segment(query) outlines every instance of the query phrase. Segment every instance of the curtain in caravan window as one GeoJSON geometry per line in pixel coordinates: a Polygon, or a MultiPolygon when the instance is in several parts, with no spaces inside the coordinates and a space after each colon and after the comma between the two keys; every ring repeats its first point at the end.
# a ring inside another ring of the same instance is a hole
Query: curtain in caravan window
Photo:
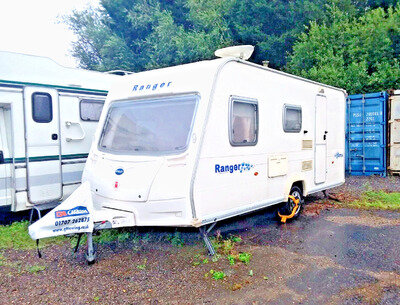
{"type": "Polygon", "coordinates": [[[234,101],[232,108],[232,131],[231,141],[235,144],[255,143],[257,141],[256,134],[256,123],[257,114],[256,116],[257,106],[251,103],[240,102],[234,101]]]}
{"type": "Polygon", "coordinates": [[[80,115],[82,120],[85,121],[99,121],[104,104],[104,101],[100,100],[81,100],[80,103],[80,115]]]}
{"type": "Polygon", "coordinates": [[[284,131],[287,132],[300,132],[301,130],[302,120],[301,113],[301,109],[300,107],[290,106],[286,106],[285,109],[285,114],[284,131]]]}

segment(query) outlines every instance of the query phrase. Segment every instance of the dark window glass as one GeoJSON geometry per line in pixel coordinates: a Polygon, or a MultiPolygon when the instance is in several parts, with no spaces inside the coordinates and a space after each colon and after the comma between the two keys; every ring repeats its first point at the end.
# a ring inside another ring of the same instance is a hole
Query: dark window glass
{"type": "Polygon", "coordinates": [[[47,93],[36,92],[32,94],[32,116],[34,121],[40,123],[47,123],[51,122],[53,117],[52,108],[52,100],[51,95],[47,93]]]}
{"type": "Polygon", "coordinates": [[[99,121],[102,110],[104,105],[104,101],[100,100],[81,100],[80,103],[80,116],[83,121],[95,121],[95,122],[99,121]]]}

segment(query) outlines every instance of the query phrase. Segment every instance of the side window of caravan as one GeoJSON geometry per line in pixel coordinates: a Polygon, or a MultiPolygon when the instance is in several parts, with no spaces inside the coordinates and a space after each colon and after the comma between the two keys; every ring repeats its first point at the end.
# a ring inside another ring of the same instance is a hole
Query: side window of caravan
{"type": "Polygon", "coordinates": [[[301,131],[302,125],[302,111],[301,106],[289,105],[284,105],[283,122],[283,128],[285,132],[297,133],[301,131]]]}
{"type": "Polygon", "coordinates": [[[50,94],[46,93],[38,92],[36,92],[32,94],[32,116],[34,121],[38,123],[47,123],[51,122],[53,118],[52,103],[52,99],[50,94]]]}
{"type": "Polygon", "coordinates": [[[234,98],[231,99],[230,120],[230,141],[231,145],[235,146],[256,145],[257,141],[258,127],[258,105],[256,100],[238,99],[234,98]]]}
{"type": "Polygon", "coordinates": [[[104,101],[100,100],[81,100],[80,103],[80,114],[81,120],[86,121],[91,121],[98,122],[104,105],[104,101]]]}

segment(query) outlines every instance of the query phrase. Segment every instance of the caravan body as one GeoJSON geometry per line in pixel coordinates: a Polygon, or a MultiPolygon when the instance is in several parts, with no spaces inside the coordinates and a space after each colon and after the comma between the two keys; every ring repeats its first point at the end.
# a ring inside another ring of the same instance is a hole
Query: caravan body
{"type": "Polygon", "coordinates": [[[120,76],[63,67],[48,58],[0,51],[0,206],[2,210],[19,211],[29,209],[34,205],[60,202],[73,192],[80,183],[82,171],[86,160],[101,111],[109,88],[120,76]]]}
{"type": "Polygon", "coordinates": [[[109,224],[108,227],[131,226],[200,226],[283,202],[287,200],[291,188],[295,185],[306,195],[338,186],[344,182],[345,122],[345,91],[254,64],[235,58],[223,58],[140,73],[124,77],[109,93],[83,175],[83,181],[89,181],[93,200],[93,220],[109,224]]]}

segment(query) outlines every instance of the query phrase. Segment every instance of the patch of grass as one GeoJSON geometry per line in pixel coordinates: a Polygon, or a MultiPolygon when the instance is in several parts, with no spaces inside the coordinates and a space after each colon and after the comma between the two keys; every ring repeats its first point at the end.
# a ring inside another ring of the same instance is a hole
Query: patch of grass
{"type": "Polygon", "coordinates": [[[137,269],[141,270],[145,270],[147,267],[147,259],[145,259],[143,264],[135,266],[137,267],[137,269]]]}
{"type": "MultiPolygon", "coordinates": [[[[25,250],[36,249],[36,242],[29,237],[28,231],[29,221],[23,221],[21,222],[14,222],[13,224],[5,226],[0,226],[0,249],[8,249],[25,250]]],[[[64,236],[58,236],[60,237],[46,238],[40,240],[40,248],[45,247],[54,244],[61,244],[66,240],[64,236]]]]}
{"type": "Polygon", "coordinates": [[[373,191],[369,190],[364,192],[360,200],[357,200],[353,202],[348,203],[348,205],[360,208],[369,209],[397,210],[400,209],[400,193],[387,193],[383,191],[373,191]]]}
{"type": "Polygon", "coordinates": [[[174,246],[181,247],[184,245],[184,239],[182,237],[180,232],[176,231],[173,235],[167,235],[166,239],[174,246]]]}
{"type": "Polygon", "coordinates": [[[30,266],[25,269],[28,271],[28,272],[36,274],[37,273],[45,270],[46,268],[46,266],[38,265],[32,265],[34,266],[30,266]]]}

